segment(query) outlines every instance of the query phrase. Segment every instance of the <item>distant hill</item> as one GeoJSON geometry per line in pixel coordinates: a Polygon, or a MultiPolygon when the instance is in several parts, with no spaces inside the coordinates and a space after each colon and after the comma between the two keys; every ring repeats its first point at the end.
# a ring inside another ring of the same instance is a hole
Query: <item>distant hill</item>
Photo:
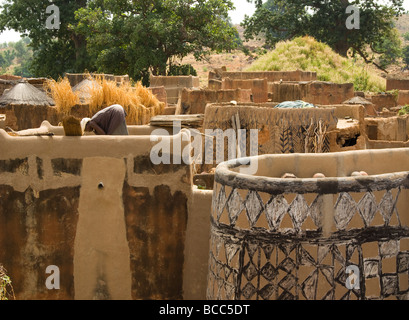
{"type": "Polygon", "coordinates": [[[405,33],[409,32],[409,14],[406,14],[397,19],[396,23],[396,27],[402,36],[405,33]]]}
{"type": "Polygon", "coordinates": [[[311,37],[297,37],[291,41],[283,41],[278,43],[275,49],[262,56],[251,64],[245,71],[277,71],[296,70],[313,71],[317,72],[318,80],[325,81],[330,81],[336,83],[354,83],[355,90],[359,91],[374,92],[384,91],[386,86],[386,81],[376,72],[363,62],[349,58],[342,57],[334,51],[327,45],[318,41],[311,37]]]}
{"type": "Polygon", "coordinates": [[[32,49],[28,46],[30,42],[29,38],[24,38],[16,42],[8,42],[0,43],[0,74],[6,74],[17,75],[25,77],[31,77],[32,75],[28,68],[31,59],[33,54],[32,49]]]}

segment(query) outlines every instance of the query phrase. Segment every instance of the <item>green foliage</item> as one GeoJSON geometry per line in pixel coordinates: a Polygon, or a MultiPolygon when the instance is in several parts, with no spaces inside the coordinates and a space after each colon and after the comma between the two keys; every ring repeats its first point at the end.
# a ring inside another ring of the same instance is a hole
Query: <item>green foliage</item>
{"type": "Polygon", "coordinates": [[[409,45],[407,46],[405,46],[402,50],[402,56],[403,60],[407,67],[408,65],[409,67],[409,45]]]}
{"type": "Polygon", "coordinates": [[[30,69],[33,58],[33,53],[30,47],[29,48],[30,40],[27,38],[23,38],[17,42],[1,43],[0,46],[1,49],[6,49],[0,52],[0,67],[2,72],[6,73],[10,73],[24,77],[33,77],[34,75],[30,69]]]}
{"type": "Polygon", "coordinates": [[[14,45],[15,53],[16,51],[16,56],[18,59],[22,59],[27,55],[29,50],[28,49],[25,43],[21,40],[14,45]]]}
{"type": "Polygon", "coordinates": [[[173,64],[169,66],[168,76],[187,76],[191,75],[193,76],[197,76],[197,72],[194,67],[190,64],[176,65],[173,64]]]}
{"type": "Polygon", "coordinates": [[[398,115],[402,116],[408,114],[409,114],[409,105],[406,105],[400,109],[398,113],[398,115]]]}
{"type": "MultiPolygon", "coordinates": [[[[265,36],[267,46],[271,48],[279,41],[291,39],[295,37],[309,35],[322,42],[326,43],[339,54],[346,56],[349,49],[364,58],[366,62],[374,62],[375,58],[372,53],[385,54],[391,53],[389,48],[397,46],[393,22],[395,18],[404,13],[403,0],[389,1],[385,5],[376,0],[357,0],[351,1],[329,0],[324,2],[319,0],[269,0],[264,3],[258,0],[253,0],[256,4],[257,9],[252,17],[247,17],[243,23],[246,39],[252,39],[260,34],[265,36]],[[360,23],[359,29],[347,29],[346,21],[352,15],[345,10],[349,5],[353,5],[359,9],[360,23]]],[[[388,63],[389,58],[385,55],[384,62],[388,63]]]]}
{"type": "Polygon", "coordinates": [[[1,52],[0,53],[0,68],[1,68],[3,72],[12,65],[14,59],[16,55],[15,50],[10,47],[6,47],[6,50],[4,50],[1,52]]]}
{"type": "Polygon", "coordinates": [[[15,51],[11,49],[9,49],[4,51],[3,50],[3,55],[6,62],[7,67],[11,65],[13,60],[14,60],[15,56],[15,51]]]}
{"type": "Polygon", "coordinates": [[[55,0],[52,3],[58,7],[60,11],[60,29],[46,29],[46,21],[49,16],[46,12],[47,7],[51,2],[39,0],[21,0],[17,1],[9,0],[4,0],[2,7],[2,11],[0,14],[0,31],[7,29],[13,29],[28,37],[31,41],[30,46],[34,52],[31,62],[30,68],[35,76],[48,76],[56,79],[67,71],[76,72],[81,72],[92,64],[84,49],[86,44],[84,40],[83,36],[79,35],[69,28],[70,23],[75,23],[75,16],[74,12],[78,9],[85,6],[87,2],[86,0],[75,0],[71,1],[55,0]]]}
{"type": "Polygon", "coordinates": [[[29,59],[22,61],[22,63],[14,68],[14,70],[13,74],[18,76],[25,77],[34,77],[34,75],[31,69],[32,58],[29,58],[29,59]]]}
{"type": "Polygon", "coordinates": [[[237,47],[237,30],[231,26],[228,20],[228,13],[233,7],[232,2],[223,0],[168,0],[164,1],[144,0],[127,1],[107,0],[103,1],[91,0],[86,8],[79,9],[76,13],[77,23],[71,27],[76,32],[85,36],[87,40],[88,53],[95,59],[95,65],[98,70],[120,74],[126,73],[136,80],[145,78],[144,85],[149,74],[160,75],[166,75],[169,63],[174,58],[182,58],[193,52],[196,59],[200,60],[213,51],[218,52],[226,51],[237,47]]]}
{"type": "MultiPolygon", "coordinates": [[[[233,49],[241,45],[237,30],[231,26],[227,13],[234,8],[231,0],[137,0],[133,1],[121,0],[77,0],[71,1],[55,0],[51,2],[58,7],[60,12],[60,28],[51,30],[46,28],[46,20],[50,17],[46,13],[46,9],[50,2],[39,0],[4,0],[0,17],[0,31],[12,28],[31,39],[30,47],[33,52],[32,57],[24,57],[19,72],[30,72],[35,76],[51,77],[56,79],[66,72],[83,72],[84,70],[118,74],[128,74],[135,80],[143,80],[145,86],[149,81],[149,74],[165,75],[173,58],[183,58],[192,52],[197,59],[202,59],[212,52],[221,52],[233,49]]],[[[15,44],[13,51],[19,60],[25,54],[22,44],[15,44]]]]}
{"type": "Polygon", "coordinates": [[[313,71],[317,72],[318,80],[323,81],[330,81],[336,83],[353,83],[356,91],[368,91],[372,92],[385,91],[386,84],[384,79],[370,70],[366,64],[355,59],[342,57],[333,50],[326,44],[317,41],[311,37],[298,37],[290,41],[284,41],[277,43],[275,49],[262,56],[254,62],[246,71],[281,71],[296,70],[313,71]]]}
{"type": "Polygon", "coordinates": [[[399,94],[399,90],[397,89],[391,89],[393,90],[389,90],[384,93],[391,94],[396,102],[397,102],[399,94]]]}
{"type": "Polygon", "coordinates": [[[7,68],[7,63],[6,59],[5,59],[3,54],[1,52],[0,54],[0,68],[7,68]]]}
{"type": "Polygon", "coordinates": [[[393,64],[396,64],[398,59],[401,57],[403,53],[402,48],[402,44],[399,33],[397,29],[392,29],[390,38],[385,38],[383,42],[375,45],[373,49],[374,53],[382,53],[379,57],[379,66],[384,69],[393,64]]]}

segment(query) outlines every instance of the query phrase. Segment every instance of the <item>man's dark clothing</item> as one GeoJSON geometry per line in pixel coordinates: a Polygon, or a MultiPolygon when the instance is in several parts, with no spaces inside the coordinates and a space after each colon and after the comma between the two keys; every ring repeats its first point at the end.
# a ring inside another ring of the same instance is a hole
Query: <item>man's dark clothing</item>
{"type": "Polygon", "coordinates": [[[101,110],[94,115],[90,120],[94,122],[104,131],[106,135],[112,135],[116,133],[115,131],[121,126],[126,126],[125,118],[127,114],[124,109],[121,105],[116,104],[101,110]]]}

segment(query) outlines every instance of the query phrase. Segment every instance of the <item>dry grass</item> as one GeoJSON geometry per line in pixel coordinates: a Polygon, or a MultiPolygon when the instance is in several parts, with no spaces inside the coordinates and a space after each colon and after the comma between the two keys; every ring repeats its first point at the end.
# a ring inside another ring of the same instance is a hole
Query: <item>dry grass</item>
{"type": "MultiPolygon", "coordinates": [[[[88,87],[88,91],[90,95],[89,99],[85,103],[89,104],[90,113],[94,114],[103,109],[109,106],[116,104],[122,105],[127,113],[127,123],[136,125],[148,123],[150,118],[156,115],[162,114],[164,109],[164,103],[160,102],[153,93],[139,82],[133,87],[129,82],[118,86],[115,81],[110,81],[100,77],[93,80],[93,84],[88,87]]],[[[73,107],[79,103],[79,95],[73,92],[68,80],[65,78],[58,81],[51,80],[47,81],[46,87],[55,101],[59,112],[68,115],[73,107]]]]}
{"type": "Polygon", "coordinates": [[[117,104],[122,105],[127,113],[127,123],[140,124],[147,123],[151,117],[163,113],[164,107],[164,103],[160,102],[153,93],[139,82],[133,87],[128,83],[117,86],[116,82],[103,79],[97,79],[96,83],[91,90],[91,97],[89,103],[91,112],[95,113],[110,105],[117,104]]]}
{"type": "Polygon", "coordinates": [[[78,94],[74,93],[72,90],[70,83],[67,78],[59,78],[58,82],[52,79],[48,79],[44,84],[46,91],[48,91],[55,102],[57,110],[61,113],[68,115],[72,107],[79,103],[79,98],[78,94]]]}
{"type": "Polygon", "coordinates": [[[73,116],[68,116],[63,119],[63,123],[64,131],[66,136],[82,136],[83,134],[80,123],[81,121],[82,120],[73,116]]]}

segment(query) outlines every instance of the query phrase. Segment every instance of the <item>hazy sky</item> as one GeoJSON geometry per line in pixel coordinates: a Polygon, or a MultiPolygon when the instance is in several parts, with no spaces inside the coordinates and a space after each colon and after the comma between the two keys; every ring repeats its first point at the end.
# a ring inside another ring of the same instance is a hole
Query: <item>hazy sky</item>
{"type": "Polygon", "coordinates": [[[255,10],[255,7],[254,3],[249,3],[245,0],[233,0],[234,6],[235,4],[236,10],[229,13],[232,20],[233,24],[240,24],[244,18],[245,15],[252,16],[255,10]]]}
{"type": "MultiPolygon", "coordinates": [[[[255,7],[253,3],[249,3],[245,0],[232,0],[235,5],[236,10],[230,12],[230,16],[232,20],[233,24],[239,24],[244,18],[246,14],[250,16],[254,13],[255,7]]],[[[18,41],[20,38],[19,34],[11,30],[3,32],[0,36],[0,43],[13,41],[14,42],[18,41]]],[[[409,0],[405,0],[404,3],[406,9],[409,10],[409,0]]],[[[0,0],[0,5],[4,2],[0,0]]]]}

